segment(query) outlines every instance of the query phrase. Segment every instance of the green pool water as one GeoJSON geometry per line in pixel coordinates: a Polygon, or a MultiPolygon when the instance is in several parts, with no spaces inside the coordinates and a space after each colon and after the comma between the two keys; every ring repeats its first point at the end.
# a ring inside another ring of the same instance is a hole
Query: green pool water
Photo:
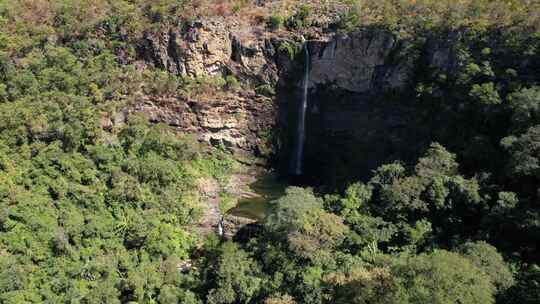
{"type": "Polygon", "coordinates": [[[278,180],[274,174],[267,173],[258,177],[256,181],[248,186],[254,192],[260,196],[257,197],[240,199],[237,205],[228,212],[231,215],[244,217],[256,220],[262,220],[267,213],[270,207],[270,202],[278,198],[284,194],[287,184],[278,180]]]}

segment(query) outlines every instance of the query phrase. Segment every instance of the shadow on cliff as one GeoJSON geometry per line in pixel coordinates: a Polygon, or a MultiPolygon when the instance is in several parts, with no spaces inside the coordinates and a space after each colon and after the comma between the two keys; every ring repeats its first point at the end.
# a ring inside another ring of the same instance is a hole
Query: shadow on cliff
{"type": "MultiPolygon", "coordinates": [[[[465,174],[487,169],[493,172],[501,170],[500,161],[502,153],[499,142],[507,131],[497,122],[506,119],[504,109],[484,106],[470,102],[469,85],[460,84],[460,79],[463,75],[463,51],[468,52],[472,58],[483,56],[476,48],[481,41],[490,41],[492,48],[497,46],[497,34],[489,32],[484,34],[494,39],[488,40],[459,31],[426,32],[416,36],[400,37],[385,29],[372,27],[344,35],[338,35],[327,41],[308,41],[310,55],[309,89],[306,122],[306,132],[302,176],[296,176],[289,173],[290,159],[296,135],[294,131],[298,120],[298,104],[301,100],[302,71],[305,64],[301,56],[297,56],[286,73],[282,73],[277,88],[280,134],[277,166],[283,177],[287,177],[292,184],[322,186],[328,190],[342,189],[352,182],[368,179],[376,168],[383,164],[398,161],[410,164],[420,156],[431,142],[437,141],[456,154],[465,174]],[[429,94],[421,94],[418,89],[425,84],[431,85],[429,94]]],[[[504,65],[513,60],[509,55],[501,53],[500,57],[492,56],[492,65],[504,65]]]]}
{"type": "Polygon", "coordinates": [[[307,46],[311,55],[310,60],[308,103],[306,113],[306,132],[302,175],[291,174],[291,156],[298,136],[296,132],[299,116],[299,103],[302,99],[303,72],[306,62],[300,53],[279,80],[277,88],[280,134],[279,140],[278,167],[282,176],[288,178],[290,183],[296,185],[325,186],[331,189],[342,187],[353,181],[366,179],[375,168],[384,163],[399,159],[406,160],[414,158],[417,151],[428,144],[428,135],[418,131],[414,119],[414,110],[407,105],[409,86],[408,80],[394,80],[402,74],[413,73],[414,62],[406,62],[409,66],[404,67],[402,62],[397,62],[395,57],[404,45],[395,39],[386,31],[379,29],[338,36],[328,41],[308,41],[307,46]]]}

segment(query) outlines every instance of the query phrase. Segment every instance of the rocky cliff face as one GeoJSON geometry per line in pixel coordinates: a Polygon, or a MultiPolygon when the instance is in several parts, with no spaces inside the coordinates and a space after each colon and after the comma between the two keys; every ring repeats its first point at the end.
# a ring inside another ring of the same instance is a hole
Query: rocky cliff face
{"type": "MultiPolygon", "coordinates": [[[[311,57],[309,77],[309,95],[306,148],[306,174],[320,177],[322,172],[332,171],[328,176],[337,176],[340,167],[354,167],[366,173],[382,163],[411,156],[430,140],[429,130],[420,130],[414,107],[408,101],[407,92],[414,92],[410,85],[418,66],[422,65],[449,74],[455,69],[456,61],[451,47],[456,36],[450,35],[442,39],[400,39],[385,30],[366,30],[353,33],[323,36],[307,43],[311,57]]],[[[180,131],[196,134],[200,140],[226,147],[243,159],[265,159],[273,152],[280,152],[282,163],[287,163],[289,146],[292,140],[290,132],[295,122],[302,66],[302,56],[290,58],[291,53],[281,46],[283,41],[295,41],[290,36],[271,33],[237,23],[216,18],[183,26],[169,27],[155,34],[148,34],[139,51],[144,62],[166,70],[172,74],[188,77],[226,76],[233,75],[243,86],[238,90],[203,98],[166,98],[151,96],[134,105],[130,110],[145,113],[153,122],[163,122],[175,127],[180,131]],[[257,93],[261,87],[276,87],[277,97],[269,97],[257,93]],[[272,134],[280,134],[277,147],[272,134]]]]}
{"type": "Polygon", "coordinates": [[[269,34],[256,29],[247,28],[247,25],[233,22],[229,19],[215,17],[197,21],[185,25],[167,26],[162,30],[152,33],[147,33],[139,48],[140,55],[146,61],[177,75],[195,77],[214,75],[234,74],[245,80],[256,82],[272,83],[277,80],[277,68],[274,60],[275,52],[274,45],[269,34]]]}
{"type": "MultiPolygon", "coordinates": [[[[453,41],[457,39],[453,34],[445,38],[416,40],[412,38],[398,39],[395,35],[383,30],[367,30],[344,35],[336,35],[325,40],[309,41],[307,46],[311,55],[309,78],[309,98],[307,116],[305,159],[305,172],[310,182],[329,184],[344,184],[348,180],[369,176],[371,170],[382,164],[396,160],[415,159],[417,153],[433,139],[428,128],[423,128],[418,109],[413,102],[415,90],[413,86],[417,70],[419,66],[449,75],[455,72],[456,66],[455,56],[452,50],[453,41]],[[328,177],[336,179],[328,181],[328,177]]],[[[297,74],[295,81],[288,80],[281,83],[280,109],[282,109],[281,124],[286,129],[294,129],[297,107],[290,105],[299,99],[298,88],[288,84],[301,82],[297,74]]],[[[292,143],[293,139],[290,133],[286,140],[292,143]]]]}
{"type": "Polygon", "coordinates": [[[307,43],[312,56],[311,69],[309,77],[311,86],[326,86],[330,85],[343,90],[355,93],[363,93],[380,89],[402,89],[407,83],[412,71],[414,63],[410,57],[405,60],[396,62],[393,57],[398,55],[405,47],[407,42],[397,40],[392,34],[383,31],[365,32],[344,35],[338,35],[327,41],[315,41],[307,43]]]}
{"type": "Polygon", "coordinates": [[[152,122],[162,122],[175,127],[180,131],[194,134],[201,140],[217,146],[223,146],[234,152],[241,160],[264,160],[272,151],[271,131],[276,128],[278,107],[270,97],[255,92],[261,85],[272,86],[278,81],[279,75],[278,63],[280,56],[276,50],[277,38],[245,26],[217,17],[202,21],[196,21],[189,25],[177,26],[168,26],[157,32],[147,34],[139,47],[141,66],[153,65],[178,76],[196,78],[205,78],[216,76],[223,78],[230,77],[239,81],[240,88],[208,96],[178,97],[146,96],[130,108],[129,112],[143,112],[152,122]]]}
{"type": "Polygon", "coordinates": [[[271,142],[265,132],[272,129],[276,126],[276,114],[277,110],[272,100],[266,97],[250,93],[236,95],[232,94],[219,98],[207,100],[189,100],[170,98],[151,98],[138,102],[129,111],[144,113],[151,122],[165,123],[176,128],[182,132],[196,135],[198,139],[216,146],[224,147],[235,153],[239,160],[246,161],[255,161],[269,156],[272,151],[271,142]]]}
{"type": "Polygon", "coordinates": [[[376,29],[369,29],[347,34],[338,34],[325,40],[308,41],[308,46],[311,56],[309,80],[311,89],[330,87],[353,93],[363,94],[405,90],[415,76],[418,65],[425,65],[432,69],[449,74],[454,73],[457,65],[456,60],[452,47],[460,37],[457,33],[451,33],[447,37],[427,38],[416,38],[412,37],[400,38],[386,30],[376,29]]]}

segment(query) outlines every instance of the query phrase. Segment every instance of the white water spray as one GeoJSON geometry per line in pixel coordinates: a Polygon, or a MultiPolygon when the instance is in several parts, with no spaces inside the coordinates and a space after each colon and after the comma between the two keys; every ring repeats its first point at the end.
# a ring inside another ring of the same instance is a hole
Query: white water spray
{"type": "Polygon", "coordinates": [[[221,216],[219,221],[217,229],[218,235],[219,237],[223,237],[224,235],[224,227],[223,223],[224,219],[223,216],[221,216]]]}
{"type": "Polygon", "coordinates": [[[310,55],[307,43],[306,43],[304,39],[304,46],[303,46],[305,57],[305,63],[303,80],[302,87],[302,97],[299,110],[296,138],[297,139],[295,153],[293,157],[293,161],[291,171],[296,175],[301,175],[303,172],[303,161],[305,138],[306,110],[307,112],[308,94],[309,75],[310,65],[310,55]]]}

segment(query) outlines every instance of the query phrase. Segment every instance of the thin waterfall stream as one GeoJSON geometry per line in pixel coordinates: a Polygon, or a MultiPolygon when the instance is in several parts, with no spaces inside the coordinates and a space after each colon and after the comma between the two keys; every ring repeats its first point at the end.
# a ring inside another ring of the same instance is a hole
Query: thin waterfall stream
{"type": "Polygon", "coordinates": [[[309,72],[310,68],[310,55],[307,42],[304,41],[304,45],[303,46],[305,58],[304,69],[304,73],[302,83],[302,95],[299,110],[297,127],[296,140],[294,154],[292,158],[291,167],[291,172],[295,175],[301,175],[303,172],[303,163],[304,151],[305,137],[306,115],[308,99],[309,72]]]}
{"type": "MultiPolygon", "coordinates": [[[[247,192],[252,194],[245,197],[241,197],[238,201],[236,206],[226,213],[233,216],[247,218],[259,221],[263,219],[271,208],[270,202],[284,195],[286,189],[289,184],[279,179],[278,176],[271,172],[259,173],[256,179],[248,188],[247,192]]],[[[309,82],[310,65],[311,61],[310,54],[307,41],[302,37],[303,42],[304,64],[303,77],[301,85],[301,98],[298,104],[298,119],[294,134],[292,150],[290,161],[289,174],[296,176],[301,176],[304,171],[303,165],[306,125],[306,119],[308,104],[309,82]]],[[[222,217],[218,226],[218,233],[223,233],[224,230],[222,217]]]]}

